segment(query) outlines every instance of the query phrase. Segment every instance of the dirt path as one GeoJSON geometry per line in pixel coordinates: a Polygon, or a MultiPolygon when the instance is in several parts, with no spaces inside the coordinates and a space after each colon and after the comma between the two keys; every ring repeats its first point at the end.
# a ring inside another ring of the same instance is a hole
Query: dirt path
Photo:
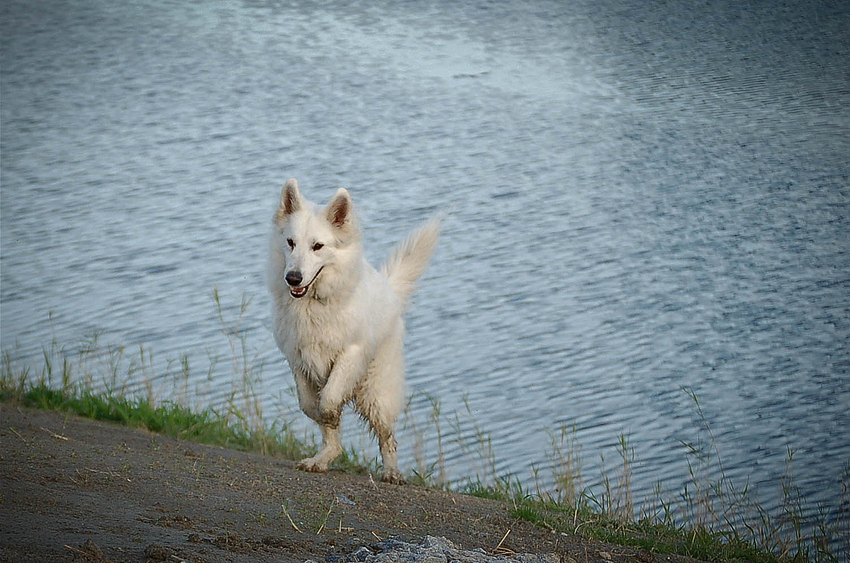
{"type": "Polygon", "coordinates": [[[0,561],[114,561],[266,562],[277,561],[330,560],[392,536],[412,542],[429,535],[445,537],[465,549],[483,548],[491,553],[509,529],[502,547],[518,552],[558,554],[562,561],[675,560],[632,548],[612,546],[551,532],[511,517],[503,503],[447,492],[372,482],[369,478],[333,472],[322,475],[299,472],[290,461],[175,440],[168,437],[57,412],[24,409],[10,404],[0,404],[0,561]]]}

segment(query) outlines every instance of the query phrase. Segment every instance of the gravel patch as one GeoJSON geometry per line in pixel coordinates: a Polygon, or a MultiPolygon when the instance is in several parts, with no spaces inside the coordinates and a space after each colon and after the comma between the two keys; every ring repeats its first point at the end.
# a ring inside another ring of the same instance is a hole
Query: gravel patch
{"type": "MultiPolygon", "coordinates": [[[[553,554],[491,554],[480,548],[469,550],[461,550],[449,540],[443,537],[426,536],[420,545],[391,538],[359,549],[345,556],[330,556],[326,559],[327,563],[509,563],[558,563],[559,559],[553,554]]],[[[313,560],[308,560],[304,563],[319,563],[313,560]]]]}

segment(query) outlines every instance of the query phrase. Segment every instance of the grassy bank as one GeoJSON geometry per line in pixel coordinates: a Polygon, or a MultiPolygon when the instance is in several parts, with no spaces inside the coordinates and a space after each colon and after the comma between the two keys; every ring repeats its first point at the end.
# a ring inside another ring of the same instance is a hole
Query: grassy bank
{"type": "MultiPolygon", "coordinates": [[[[595,494],[584,488],[574,430],[566,428],[551,434],[550,460],[555,484],[554,490],[544,490],[537,481],[531,488],[513,476],[478,480],[454,487],[465,493],[506,502],[515,517],[525,519],[547,529],[614,543],[712,560],[785,561],[838,561],[847,559],[847,539],[838,537],[846,522],[810,521],[794,486],[790,468],[793,452],[788,450],[788,474],[782,485],[785,496],[782,515],[773,516],[749,499],[746,491],[736,491],[723,476],[713,481],[699,478],[704,472],[698,464],[691,466],[693,485],[673,501],[658,496],[653,514],[636,509],[631,497],[630,478],[634,455],[626,436],[621,436],[619,469],[613,477],[605,476],[603,492],[595,494]]],[[[42,366],[36,370],[18,367],[9,354],[4,352],[0,374],[0,399],[7,403],[64,411],[161,433],[172,437],[296,460],[315,453],[315,445],[298,439],[284,424],[266,424],[256,397],[251,397],[250,373],[244,373],[243,397],[233,395],[225,408],[190,408],[172,400],[156,401],[149,395],[127,396],[122,385],[108,385],[122,379],[117,371],[124,358],[124,350],[97,347],[90,342],[70,354],[56,346],[45,352],[42,366]],[[105,390],[93,391],[93,381],[106,381],[105,390]]],[[[408,475],[408,481],[421,486],[446,488],[447,479],[441,466],[442,451],[429,471],[418,468],[408,475]]],[[[368,463],[356,451],[347,450],[335,467],[354,473],[375,472],[374,462],[368,463]]],[[[475,425],[479,454],[495,466],[495,456],[486,433],[475,425]]],[[[127,363],[128,377],[138,375],[145,362],[145,351],[140,349],[140,358],[127,363]]],[[[250,364],[245,361],[237,340],[233,349],[235,365],[250,372],[250,364]]],[[[434,401],[434,423],[439,434],[442,414],[434,401]]],[[[699,463],[705,463],[706,453],[690,445],[699,463]]],[[[843,497],[849,499],[845,474],[843,497]]],[[[700,409],[697,397],[691,394],[696,409],[700,409]]]]}

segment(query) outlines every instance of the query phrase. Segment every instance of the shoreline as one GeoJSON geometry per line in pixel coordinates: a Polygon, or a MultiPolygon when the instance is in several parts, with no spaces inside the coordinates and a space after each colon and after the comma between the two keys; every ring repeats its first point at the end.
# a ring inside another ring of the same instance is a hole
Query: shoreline
{"type": "Polygon", "coordinates": [[[296,470],[294,461],[171,438],[145,430],[89,419],[61,411],[32,409],[10,402],[0,403],[0,482],[3,502],[0,514],[0,556],[14,561],[135,561],[180,560],[196,562],[243,561],[340,561],[357,550],[391,538],[418,544],[428,536],[444,538],[463,550],[482,550],[488,554],[554,554],[560,561],[693,561],[687,557],[652,553],[643,548],[618,546],[546,529],[514,516],[506,502],[416,486],[383,484],[369,477],[334,471],[319,475],[296,470]]]}

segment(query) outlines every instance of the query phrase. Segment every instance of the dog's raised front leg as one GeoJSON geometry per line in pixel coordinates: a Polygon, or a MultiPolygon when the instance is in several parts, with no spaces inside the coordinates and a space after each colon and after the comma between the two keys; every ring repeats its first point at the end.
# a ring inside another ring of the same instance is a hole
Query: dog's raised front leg
{"type": "Polygon", "coordinates": [[[301,469],[314,472],[325,472],[333,461],[342,451],[339,424],[339,417],[334,425],[328,425],[323,422],[319,412],[319,389],[310,382],[305,375],[296,376],[296,386],[298,395],[299,405],[303,412],[319,424],[322,434],[322,448],[319,453],[312,457],[301,460],[297,466],[301,469]]]}
{"type": "MultiPolygon", "coordinates": [[[[320,426],[323,437],[322,450],[314,456],[299,462],[298,467],[309,471],[320,472],[327,471],[328,467],[342,452],[340,429],[341,412],[345,403],[352,395],[355,385],[365,372],[362,350],[359,346],[351,346],[339,355],[324,387],[318,392],[317,401],[317,409],[313,413],[307,412],[308,416],[314,417],[320,426]]],[[[312,406],[312,401],[306,401],[308,405],[312,406]]],[[[299,399],[301,394],[299,388],[299,399]]]]}
{"type": "Polygon", "coordinates": [[[336,359],[326,384],[320,392],[318,410],[321,423],[330,426],[338,426],[341,413],[343,406],[353,395],[356,386],[365,376],[367,366],[362,347],[356,345],[347,347],[336,359]]]}

